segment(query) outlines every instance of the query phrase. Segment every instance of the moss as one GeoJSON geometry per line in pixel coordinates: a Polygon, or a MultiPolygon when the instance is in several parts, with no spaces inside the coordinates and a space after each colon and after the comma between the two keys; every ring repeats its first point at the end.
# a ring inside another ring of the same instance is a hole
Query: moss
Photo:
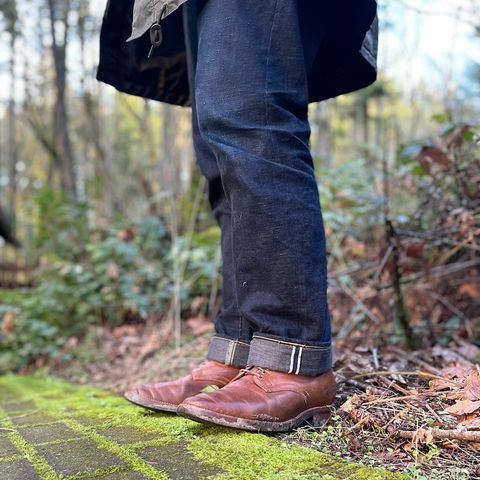
{"type": "MultiPolygon", "coordinates": [[[[75,387],[53,378],[20,377],[12,375],[0,378],[0,390],[6,387],[21,401],[32,401],[41,412],[56,422],[60,421],[76,432],[89,439],[101,448],[121,459],[126,464],[92,472],[76,474],[68,479],[94,478],[108,473],[136,471],[151,479],[167,479],[167,475],[154,468],[154,464],[145,460],[145,451],[156,447],[169,446],[164,451],[175,452],[175,462],[182,463],[182,454],[190,462],[192,470],[195,460],[199,463],[198,473],[192,472],[192,478],[203,478],[201,472],[219,472],[209,478],[238,480],[259,478],[266,479],[311,479],[400,480],[408,477],[358,465],[296,445],[288,444],[270,436],[208,426],[168,414],[156,413],[132,406],[122,398],[88,386],[75,387]],[[123,428],[130,431],[127,443],[105,434],[114,427],[119,431],[123,428]]],[[[42,480],[52,480],[58,477],[33,446],[29,445],[16,430],[8,433],[12,441],[31,462],[42,480]]],[[[4,420],[2,427],[19,428],[9,420],[4,420]]],[[[162,460],[159,454],[157,469],[162,467],[162,460]]],[[[0,410],[0,426],[5,414],[0,410]]],[[[165,459],[164,470],[169,472],[168,463],[165,459]]]]}
{"type": "Polygon", "coordinates": [[[24,456],[28,460],[42,480],[54,480],[58,478],[54,471],[42,457],[36,452],[35,448],[25,441],[21,435],[13,428],[14,424],[9,420],[5,420],[5,413],[0,407],[0,415],[3,419],[1,424],[3,427],[12,428],[7,432],[7,436],[12,443],[24,456]]]}
{"type": "Polygon", "coordinates": [[[1,469],[1,463],[6,462],[10,462],[14,461],[21,460],[24,458],[23,455],[13,455],[15,456],[8,457],[4,457],[0,458],[0,471],[1,469]]]}
{"type": "Polygon", "coordinates": [[[218,478],[227,479],[250,479],[255,478],[270,479],[292,479],[299,478],[326,479],[332,477],[336,479],[353,479],[368,478],[373,480],[388,479],[399,480],[407,477],[388,473],[384,471],[365,468],[299,446],[283,443],[271,437],[245,432],[207,427],[203,427],[204,435],[190,442],[190,448],[199,460],[217,465],[221,461],[227,473],[218,478]]]}

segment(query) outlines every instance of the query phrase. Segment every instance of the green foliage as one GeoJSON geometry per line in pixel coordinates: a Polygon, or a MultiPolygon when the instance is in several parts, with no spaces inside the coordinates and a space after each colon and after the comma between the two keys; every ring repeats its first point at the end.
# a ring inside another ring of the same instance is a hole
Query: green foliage
{"type": "Polygon", "coordinates": [[[39,253],[44,255],[53,260],[59,259],[70,260],[76,260],[82,257],[89,235],[87,217],[88,207],[87,203],[75,201],[69,194],[61,190],[48,188],[45,187],[37,191],[30,201],[29,207],[34,217],[38,219],[34,244],[39,253]]]}
{"type": "Polygon", "coordinates": [[[447,123],[447,118],[439,115],[435,118],[441,125],[439,136],[435,142],[415,143],[403,146],[399,151],[398,160],[399,172],[398,179],[401,185],[410,182],[410,189],[414,188],[415,192],[405,203],[409,205],[410,223],[411,228],[421,231],[442,227],[447,217],[461,210],[465,212],[469,210],[475,212],[480,194],[480,188],[478,180],[480,169],[480,157],[478,153],[478,142],[480,138],[480,127],[459,123],[447,123]]]}
{"type": "MultiPolygon", "coordinates": [[[[186,238],[180,237],[175,243],[170,239],[161,218],[149,217],[129,225],[121,225],[107,230],[85,233],[86,242],[70,255],[67,246],[77,244],[73,239],[74,226],[63,217],[51,230],[40,229],[40,243],[44,248],[62,244],[62,250],[51,257],[57,259],[48,263],[38,274],[38,286],[27,296],[3,299],[2,312],[15,311],[13,331],[0,338],[0,371],[19,367],[28,364],[37,357],[70,359],[62,353],[62,347],[71,336],[84,336],[89,325],[102,323],[114,326],[128,320],[142,321],[152,316],[159,316],[168,310],[174,289],[175,277],[184,262],[186,281],[182,283],[181,298],[187,307],[191,295],[208,295],[215,269],[213,260],[217,247],[205,240],[209,236],[199,235],[193,237],[190,250],[186,248],[186,238]]],[[[57,211],[64,213],[60,207],[57,211]]]]}
{"type": "Polygon", "coordinates": [[[367,159],[360,158],[352,160],[336,167],[330,167],[324,171],[320,170],[318,175],[321,180],[319,184],[320,197],[322,202],[323,215],[326,227],[330,227],[334,232],[339,231],[355,232],[360,235],[379,223],[379,215],[383,202],[383,196],[377,192],[367,167],[367,159]]]}

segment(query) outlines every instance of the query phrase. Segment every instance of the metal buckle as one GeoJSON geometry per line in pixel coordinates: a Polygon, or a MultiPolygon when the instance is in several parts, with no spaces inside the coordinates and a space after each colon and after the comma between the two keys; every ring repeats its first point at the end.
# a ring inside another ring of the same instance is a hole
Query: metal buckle
{"type": "Polygon", "coordinates": [[[150,28],[150,37],[151,47],[147,58],[151,58],[155,48],[161,45],[163,41],[163,30],[160,24],[161,20],[166,9],[166,5],[162,11],[160,15],[158,20],[150,28]]]}

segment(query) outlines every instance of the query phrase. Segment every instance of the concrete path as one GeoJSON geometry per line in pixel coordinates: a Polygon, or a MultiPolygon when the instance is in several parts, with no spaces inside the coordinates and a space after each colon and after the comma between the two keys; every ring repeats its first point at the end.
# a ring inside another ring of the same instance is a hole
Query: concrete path
{"type": "Polygon", "coordinates": [[[369,479],[406,479],[403,475],[392,474],[341,461],[309,449],[283,443],[275,438],[263,435],[205,426],[170,414],[154,413],[131,405],[123,399],[89,387],[76,387],[52,378],[41,379],[29,377],[6,376],[0,378],[0,480],[47,480],[62,479],[75,480],[92,479],[115,480],[135,480],[158,479],[191,480],[207,478],[224,479],[369,479]]]}

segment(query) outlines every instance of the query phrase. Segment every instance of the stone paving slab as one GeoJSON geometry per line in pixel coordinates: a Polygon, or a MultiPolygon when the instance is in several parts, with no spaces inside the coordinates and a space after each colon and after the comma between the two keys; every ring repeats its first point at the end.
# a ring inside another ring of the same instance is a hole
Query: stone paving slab
{"type": "Polygon", "coordinates": [[[12,443],[9,438],[5,435],[0,434],[0,459],[13,457],[20,454],[20,453],[12,443]]]}
{"type": "Polygon", "coordinates": [[[406,476],[366,467],[322,454],[311,449],[283,443],[275,437],[200,424],[171,414],[155,413],[132,405],[123,399],[90,387],[77,387],[56,379],[12,376],[0,377],[0,480],[195,480],[221,478],[225,480],[299,480],[303,479],[336,480],[407,480],[406,476]]]}
{"type": "Polygon", "coordinates": [[[23,412],[27,412],[35,409],[35,405],[33,402],[29,401],[24,401],[22,402],[9,402],[4,404],[3,406],[3,410],[4,410],[8,413],[23,412]]]}
{"type": "Polygon", "coordinates": [[[21,460],[19,461],[0,463],[0,478],[3,480],[39,480],[40,478],[30,463],[26,460],[21,460]]]}
{"type": "Polygon", "coordinates": [[[53,468],[57,474],[68,476],[74,474],[104,468],[116,466],[124,466],[125,462],[106,450],[99,447],[93,440],[83,440],[66,442],[41,446],[37,447],[38,452],[53,468]]]}
{"type": "Polygon", "coordinates": [[[63,423],[58,423],[54,424],[40,425],[37,426],[23,427],[19,432],[23,438],[33,445],[52,442],[62,440],[68,440],[81,437],[81,434],[68,427],[63,423]]]}
{"type": "Polygon", "coordinates": [[[10,417],[11,421],[18,426],[27,426],[43,424],[47,424],[55,422],[58,419],[43,412],[36,411],[31,413],[26,413],[16,412],[11,414],[10,417]]]}
{"type": "Polygon", "coordinates": [[[138,452],[141,457],[153,465],[161,468],[173,480],[189,480],[193,478],[207,478],[215,475],[221,473],[221,469],[208,466],[197,460],[188,449],[188,445],[184,443],[167,444],[169,445],[147,447],[138,452]]]}
{"type": "Polygon", "coordinates": [[[106,480],[147,480],[149,478],[140,473],[132,470],[116,472],[106,474],[101,476],[96,476],[95,479],[106,480]]]}
{"type": "Polygon", "coordinates": [[[157,439],[161,436],[156,432],[151,432],[147,430],[130,427],[121,427],[111,427],[107,429],[98,429],[97,432],[102,435],[122,445],[139,443],[157,439]]]}
{"type": "Polygon", "coordinates": [[[104,419],[100,418],[90,417],[82,415],[78,416],[75,416],[74,419],[76,422],[86,427],[98,427],[104,425],[105,421],[104,419]]]}

